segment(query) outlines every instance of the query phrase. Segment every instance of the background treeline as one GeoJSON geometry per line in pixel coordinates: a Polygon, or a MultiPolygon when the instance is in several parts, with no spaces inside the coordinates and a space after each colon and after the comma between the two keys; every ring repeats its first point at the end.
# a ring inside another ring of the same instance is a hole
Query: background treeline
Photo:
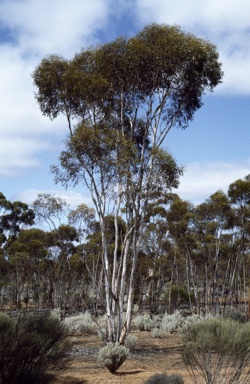
{"type": "MultiPolygon", "coordinates": [[[[250,175],[229,185],[227,194],[221,191],[214,192],[204,203],[197,206],[183,200],[176,194],[167,194],[156,200],[149,207],[145,221],[143,241],[139,254],[134,300],[134,304],[149,305],[152,311],[166,310],[170,312],[185,307],[197,312],[216,314],[238,309],[249,315],[248,297],[250,278],[250,175]]],[[[39,194],[31,207],[19,201],[12,203],[0,192],[0,309],[27,307],[39,308],[88,309],[95,313],[105,306],[104,273],[102,262],[101,230],[93,208],[81,205],[72,211],[63,199],[47,194],[39,194]]],[[[118,224],[120,244],[115,243],[115,234],[114,222],[111,216],[106,217],[109,256],[111,264],[115,246],[121,249],[122,240],[126,230],[122,210],[118,224]]]]}

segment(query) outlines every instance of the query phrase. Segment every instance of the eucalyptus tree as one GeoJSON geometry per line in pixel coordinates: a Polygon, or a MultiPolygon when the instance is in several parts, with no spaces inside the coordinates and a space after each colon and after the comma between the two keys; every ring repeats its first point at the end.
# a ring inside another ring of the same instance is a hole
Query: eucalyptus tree
{"type": "Polygon", "coordinates": [[[150,201],[145,218],[144,231],[142,239],[142,244],[143,254],[140,259],[140,274],[137,278],[141,283],[141,289],[144,287],[146,298],[150,302],[152,310],[157,308],[159,298],[163,291],[163,287],[166,282],[172,280],[174,285],[178,283],[174,280],[178,280],[178,266],[176,260],[176,252],[173,251],[173,247],[171,239],[169,235],[169,231],[167,219],[167,215],[171,202],[177,196],[174,194],[163,195],[154,201],[150,201]]]}
{"type": "Polygon", "coordinates": [[[39,193],[32,205],[36,217],[36,221],[43,225],[45,225],[50,231],[55,230],[64,223],[64,220],[69,212],[69,205],[66,200],[58,196],[54,196],[48,193],[39,193]]]}
{"type": "Polygon", "coordinates": [[[250,185],[250,175],[248,175],[243,179],[239,179],[229,185],[228,194],[231,203],[235,214],[234,219],[232,223],[235,230],[234,230],[237,266],[237,280],[236,289],[239,299],[243,290],[246,314],[247,312],[247,296],[246,298],[247,285],[249,286],[248,291],[249,300],[248,311],[248,315],[250,318],[250,255],[250,185]]]}
{"type": "MultiPolygon", "coordinates": [[[[0,193],[0,271],[0,283],[1,293],[4,297],[7,296],[6,289],[12,272],[11,271],[12,268],[9,261],[9,249],[11,245],[15,240],[23,229],[28,227],[34,224],[34,220],[35,216],[34,211],[26,204],[20,201],[16,201],[12,202],[7,199],[1,191],[0,193]]],[[[25,256],[23,261],[25,264],[25,256]]],[[[22,259],[20,255],[20,260],[22,259]]]]}
{"type": "MultiPolygon", "coordinates": [[[[189,303],[191,308],[193,308],[192,295],[194,292],[196,306],[198,313],[200,305],[198,289],[200,272],[197,267],[197,255],[195,234],[194,227],[194,216],[195,208],[190,202],[183,200],[177,195],[176,195],[171,204],[167,214],[169,233],[171,237],[173,244],[176,248],[176,252],[181,254],[182,264],[180,259],[178,269],[181,276],[179,280],[183,287],[187,289],[189,297],[189,303]]],[[[171,290],[169,290],[169,309],[171,306],[171,290]]]]}
{"type": "Polygon", "coordinates": [[[22,297],[26,304],[29,304],[31,299],[35,303],[41,306],[45,304],[44,296],[46,296],[45,288],[48,284],[48,260],[47,233],[37,228],[32,228],[30,229],[22,230],[17,238],[12,243],[8,250],[9,258],[9,271],[10,273],[9,288],[12,292],[13,302],[16,306],[22,297]]]}
{"type": "Polygon", "coordinates": [[[66,116],[69,129],[69,136],[60,157],[60,166],[52,167],[56,182],[60,182],[67,187],[70,184],[82,184],[90,190],[100,224],[102,237],[102,255],[105,279],[106,305],[108,321],[108,340],[124,342],[130,327],[133,301],[135,274],[144,226],[144,218],[152,196],[157,197],[177,186],[182,170],[163,146],[167,134],[174,127],[186,128],[196,110],[201,107],[203,94],[207,91],[211,91],[221,82],[222,76],[221,66],[215,46],[192,35],[182,32],[179,27],[153,24],[146,27],[132,38],[121,37],[112,42],[84,50],[69,61],[60,56],[54,55],[44,58],[33,74],[34,82],[38,89],[36,97],[43,114],[54,120],[61,113],[66,116]],[[111,265],[108,254],[105,217],[111,214],[114,218],[116,244],[111,265]],[[121,213],[126,223],[126,231],[122,237],[122,253],[118,258],[118,217],[121,213]],[[127,302],[127,307],[124,321],[123,316],[125,297],[127,302]],[[118,322],[114,321],[117,314],[118,322]]]}
{"type": "Polygon", "coordinates": [[[96,217],[94,208],[89,208],[86,204],[82,204],[78,206],[77,207],[77,208],[70,211],[68,215],[68,221],[70,225],[75,227],[78,235],[79,241],[80,244],[84,242],[86,238],[91,232],[92,228],[95,224],[96,220],[96,217]]]}
{"type": "Polygon", "coordinates": [[[16,201],[12,202],[6,199],[6,197],[0,191],[0,245],[5,248],[13,241],[21,230],[30,226],[34,224],[35,213],[27,204],[20,201],[16,201]]]}
{"type": "Polygon", "coordinates": [[[200,275],[204,280],[204,294],[206,311],[208,311],[208,297],[211,296],[212,311],[215,313],[221,311],[222,301],[226,288],[231,286],[232,271],[234,267],[234,263],[231,256],[230,247],[232,239],[232,235],[230,231],[230,224],[233,214],[228,197],[225,193],[219,190],[210,196],[207,200],[196,207],[195,212],[195,235],[200,257],[200,263],[203,269],[200,270],[200,275]]]}
{"type": "Polygon", "coordinates": [[[78,240],[77,232],[75,228],[66,224],[68,215],[70,211],[69,209],[69,205],[66,200],[58,196],[55,196],[48,193],[39,193],[32,206],[36,215],[37,222],[49,229],[48,236],[48,250],[51,263],[51,267],[49,273],[50,277],[49,282],[49,299],[50,305],[58,307],[63,300],[65,290],[65,274],[68,274],[70,270],[70,264],[69,259],[74,252],[74,247],[73,242],[78,240]]]}

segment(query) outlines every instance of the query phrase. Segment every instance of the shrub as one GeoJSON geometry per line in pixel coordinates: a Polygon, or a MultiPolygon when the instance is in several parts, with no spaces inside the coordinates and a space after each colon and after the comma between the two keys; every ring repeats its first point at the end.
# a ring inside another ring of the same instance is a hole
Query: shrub
{"type": "Polygon", "coordinates": [[[173,314],[169,314],[165,313],[163,317],[162,316],[161,321],[157,320],[157,328],[153,328],[151,331],[151,334],[153,338],[161,338],[165,337],[168,333],[172,333],[175,331],[184,330],[190,326],[191,324],[195,324],[208,319],[212,317],[211,315],[201,316],[194,314],[190,316],[186,317],[183,317],[179,311],[175,311],[173,314]]]}
{"type": "Polygon", "coordinates": [[[182,376],[178,375],[171,375],[169,376],[165,374],[156,374],[152,376],[143,384],[184,384],[184,382],[182,376]]]}
{"type": "Polygon", "coordinates": [[[58,368],[62,368],[68,358],[66,353],[69,349],[65,341],[66,335],[65,328],[58,319],[39,315],[20,316],[17,320],[12,319],[7,316],[0,315],[0,384],[31,384],[29,383],[43,384],[50,383],[53,377],[49,372],[58,368]]]}
{"type": "Polygon", "coordinates": [[[98,331],[98,338],[103,342],[105,342],[108,338],[108,336],[107,329],[103,327],[104,328],[99,328],[98,331]]]}
{"type": "Polygon", "coordinates": [[[128,350],[130,351],[134,349],[137,341],[137,337],[136,336],[132,334],[128,334],[128,336],[127,336],[125,344],[126,348],[130,349],[128,350]]]}
{"type": "Polygon", "coordinates": [[[148,379],[146,380],[144,384],[166,384],[167,377],[166,374],[162,373],[164,374],[155,374],[148,379]]]}
{"type": "Polygon", "coordinates": [[[172,314],[169,314],[165,313],[161,320],[162,321],[158,323],[158,328],[156,328],[152,329],[151,333],[153,338],[160,338],[164,337],[167,333],[172,333],[180,328],[181,328],[185,321],[185,320],[180,313],[181,312],[176,311],[172,314]]]}
{"type": "Polygon", "coordinates": [[[117,369],[125,362],[127,358],[129,353],[129,349],[128,349],[124,346],[116,342],[117,343],[109,343],[99,351],[99,353],[98,360],[112,373],[116,372],[117,369]]]}
{"type": "Polygon", "coordinates": [[[141,331],[150,331],[154,326],[156,322],[151,318],[149,314],[146,314],[142,315],[138,315],[133,319],[132,324],[141,331]]]}
{"type": "Polygon", "coordinates": [[[163,332],[170,333],[172,333],[182,326],[185,320],[180,313],[181,312],[175,311],[174,313],[170,315],[166,313],[163,317],[162,320],[161,329],[162,327],[163,332]]]}
{"type": "Polygon", "coordinates": [[[182,353],[184,361],[192,377],[195,381],[195,373],[199,373],[203,378],[207,384],[216,384],[218,383],[235,384],[240,382],[241,384],[250,382],[250,323],[242,324],[229,319],[216,318],[212,318],[195,324],[192,324],[183,331],[183,344],[182,353]]]}
{"type": "Polygon", "coordinates": [[[132,313],[134,314],[138,314],[139,312],[139,305],[138,304],[134,304],[132,309],[132,313]]]}
{"type": "Polygon", "coordinates": [[[153,328],[151,331],[151,336],[154,338],[164,338],[166,335],[165,331],[164,333],[161,327],[159,328],[153,328]]]}
{"type": "Polygon", "coordinates": [[[241,323],[245,323],[247,320],[246,321],[246,316],[241,313],[237,311],[238,312],[230,312],[224,315],[225,318],[231,319],[235,321],[237,321],[241,323]]]}
{"type": "Polygon", "coordinates": [[[87,312],[74,316],[68,317],[64,319],[64,323],[68,331],[68,334],[73,335],[80,335],[92,333],[94,328],[96,327],[89,312],[87,312]]]}
{"type": "MultiPolygon", "coordinates": [[[[187,291],[184,287],[177,285],[172,285],[166,292],[164,297],[166,301],[167,305],[171,305],[171,310],[175,310],[177,308],[182,304],[189,304],[189,295],[187,291]]],[[[192,302],[194,299],[193,293],[190,298],[192,302]]]]}
{"type": "Polygon", "coordinates": [[[62,313],[60,308],[58,307],[50,311],[50,316],[54,318],[54,317],[59,319],[60,321],[62,317],[62,313]]]}
{"type": "Polygon", "coordinates": [[[169,376],[167,378],[167,384],[184,384],[184,381],[181,375],[174,375],[176,374],[169,376]]]}

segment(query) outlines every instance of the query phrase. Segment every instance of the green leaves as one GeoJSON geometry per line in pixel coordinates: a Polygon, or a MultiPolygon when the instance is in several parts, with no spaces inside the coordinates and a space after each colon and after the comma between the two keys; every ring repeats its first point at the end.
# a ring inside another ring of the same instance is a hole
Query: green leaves
{"type": "Polygon", "coordinates": [[[35,70],[33,74],[33,78],[35,83],[39,89],[39,92],[36,96],[41,109],[42,113],[52,119],[56,118],[58,114],[65,111],[67,97],[66,93],[67,89],[67,82],[66,75],[69,68],[68,62],[62,57],[58,55],[52,55],[43,59],[40,66],[35,70]]]}
{"type": "Polygon", "coordinates": [[[201,97],[206,90],[211,91],[220,83],[223,75],[215,46],[192,35],[182,32],[179,27],[153,24],[146,27],[134,37],[130,38],[121,37],[112,42],[77,53],[72,61],[68,61],[57,55],[53,55],[45,58],[33,73],[34,84],[39,88],[36,97],[43,113],[53,119],[60,113],[64,113],[69,117],[88,118],[90,110],[94,110],[102,118],[120,109],[121,102],[124,102],[124,110],[130,115],[134,115],[139,103],[141,107],[153,96],[161,98],[165,106],[164,119],[169,120],[174,119],[181,126],[185,127],[195,111],[201,106],[201,97]]]}
{"type": "Polygon", "coordinates": [[[0,193],[0,244],[4,244],[9,238],[10,241],[14,239],[21,230],[23,228],[34,224],[34,219],[35,215],[33,210],[28,207],[28,205],[19,201],[12,202],[8,201],[2,193],[0,193]]]}

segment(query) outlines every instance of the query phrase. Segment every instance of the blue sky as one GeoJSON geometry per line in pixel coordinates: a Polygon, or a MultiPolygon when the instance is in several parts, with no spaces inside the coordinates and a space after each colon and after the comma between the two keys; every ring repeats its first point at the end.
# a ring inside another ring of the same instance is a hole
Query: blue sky
{"type": "Polygon", "coordinates": [[[66,191],[60,186],[54,184],[53,177],[50,173],[50,165],[57,163],[57,159],[63,147],[63,141],[67,134],[67,123],[62,117],[52,121],[42,116],[34,98],[35,89],[32,82],[31,74],[42,58],[49,54],[60,54],[69,59],[83,48],[115,39],[123,33],[130,37],[148,24],[154,22],[180,26],[183,30],[208,40],[217,46],[225,75],[222,84],[211,94],[204,97],[204,105],[195,115],[194,119],[185,131],[174,129],[167,138],[166,146],[178,163],[186,168],[177,192],[183,198],[197,204],[203,201],[220,188],[226,192],[230,183],[250,173],[250,1],[244,0],[85,0],[0,0],[0,181],[0,189],[8,199],[32,203],[39,192],[59,193],[74,207],[81,203],[91,204],[87,193],[80,189],[66,191]]]}

